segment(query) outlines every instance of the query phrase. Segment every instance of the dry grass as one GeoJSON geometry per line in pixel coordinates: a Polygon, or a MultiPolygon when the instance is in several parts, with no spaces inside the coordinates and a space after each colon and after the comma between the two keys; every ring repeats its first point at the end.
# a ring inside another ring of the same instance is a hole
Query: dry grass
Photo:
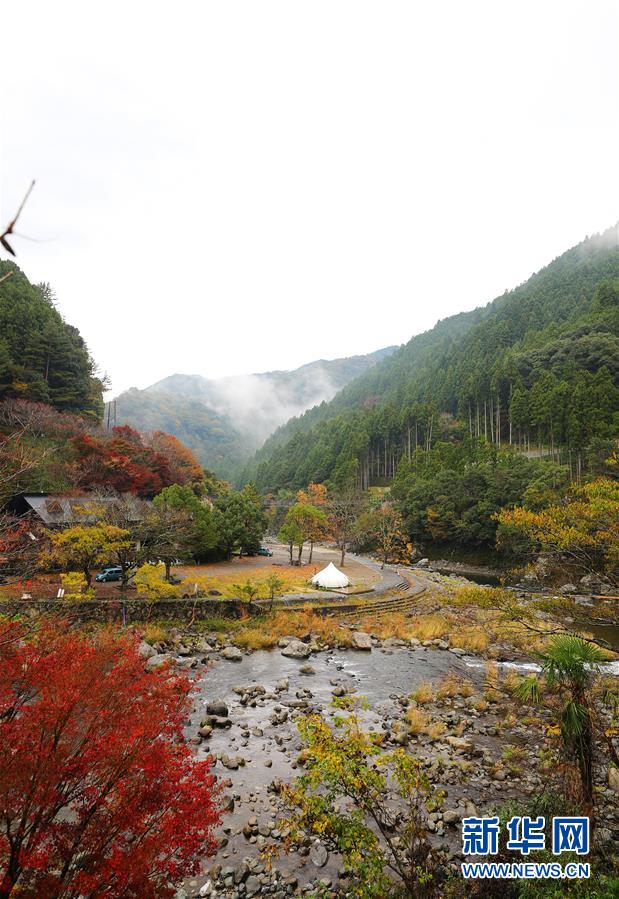
{"type": "Polygon", "coordinates": [[[439,614],[431,614],[417,617],[411,621],[410,631],[411,635],[422,641],[435,639],[446,636],[450,633],[451,625],[450,621],[444,616],[439,614]]]}
{"type": "Polygon", "coordinates": [[[415,706],[410,706],[407,710],[406,717],[409,732],[414,735],[425,734],[432,740],[438,740],[445,732],[446,728],[444,723],[439,721],[435,722],[428,714],[421,709],[415,706]]]}
{"type": "Polygon", "coordinates": [[[503,676],[503,688],[509,692],[509,693],[513,693],[518,686],[522,680],[522,676],[518,674],[515,670],[510,670],[503,676]]]}
{"type": "Polygon", "coordinates": [[[168,637],[167,629],[158,624],[151,623],[145,625],[142,631],[142,637],[144,641],[150,644],[161,643],[165,643],[168,637]]]}
{"type": "Polygon", "coordinates": [[[401,639],[408,639],[412,634],[412,622],[400,613],[395,613],[384,619],[373,619],[369,616],[360,620],[360,628],[364,630],[369,630],[382,639],[396,638],[401,639]]]}
{"type": "Polygon", "coordinates": [[[437,695],[438,699],[452,698],[457,696],[466,697],[472,696],[474,692],[474,687],[471,681],[467,679],[463,679],[454,673],[450,673],[443,679],[438,688],[437,695]]]}
{"type": "Polygon", "coordinates": [[[407,711],[406,715],[409,731],[413,734],[419,734],[425,732],[430,723],[430,720],[427,714],[419,708],[415,706],[410,706],[407,711]]]}
{"type": "Polygon", "coordinates": [[[277,644],[279,638],[261,628],[249,627],[244,627],[236,632],[233,642],[240,648],[256,650],[261,649],[269,649],[277,644]]]}
{"type": "Polygon", "coordinates": [[[474,627],[464,628],[450,635],[450,644],[455,647],[474,653],[482,653],[486,651],[490,641],[490,637],[487,631],[478,626],[474,627]]]}
{"type": "Polygon", "coordinates": [[[495,661],[488,660],[485,665],[485,684],[488,689],[497,689],[499,681],[499,670],[498,665],[495,661]]]}
{"type": "Polygon", "coordinates": [[[464,698],[468,698],[474,694],[475,690],[473,683],[469,680],[464,680],[461,685],[459,695],[464,698]]]}
{"type": "Polygon", "coordinates": [[[327,617],[316,613],[310,606],[306,605],[298,611],[290,612],[281,611],[269,616],[268,620],[260,630],[276,643],[279,638],[285,636],[293,636],[297,637],[311,633],[321,642],[329,646],[352,646],[352,633],[350,628],[338,626],[332,617],[327,617]]]}
{"type": "Polygon", "coordinates": [[[454,674],[450,672],[441,682],[437,691],[437,696],[439,699],[452,698],[459,695],[460,687],[460,679],[454,674]]]}
{"type": "Polygon", "coordinates": [[[276,574],[285,581],[281,593],[321,593],[308,581],[315,573],[314,566],[305,566],[295,569],[294,575],[280,566],[265,566],[259,569],[251,570],[236,570],[229,574],[217,573],[209,574],[200,569],[179,569],[179,573],[183,578],[181,585],[184,591],[192,592],[197,584],[199,594],[204,595],[209,590],[216,590],[225,597],[237,596],[238,592],[234,588],[235,584],[244,583],[248,580],[261,586],[261,596],[265,597],[267,593],[263,583],[269,575],[276,574]]]}
{"type": "Polygon", "coordinates": [[[433,722],[428,725],[425,731],[428,737],[432,740],[437,740],[445,734],[446,729],[446,725],[442,722],[433,722]]]}
{"type": "Polygon", "coordinates": [[[411,699],[415,701],[419,705],[423,705],[431,702],[434,698],[434,689],[432,684],[427,681],[423,681],[411,694],[411,699]]]}

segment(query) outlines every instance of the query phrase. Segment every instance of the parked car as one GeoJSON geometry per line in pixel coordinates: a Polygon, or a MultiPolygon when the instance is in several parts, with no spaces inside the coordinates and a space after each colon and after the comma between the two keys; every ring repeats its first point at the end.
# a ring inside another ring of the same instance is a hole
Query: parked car
{"type": "Polygon", "coordinates": [[[123,569],[119,566],[112,566],[104,569],[96,575],[95,580],[98,582],[105,582],[122,581],[123,569]]]}
{"type": "Polygon", "coordinates": [[[262,556],[266,556],[271,557],[273,556],[273,552],[270,548],[266,547],[260,547],[257,551],[257,555],[262,556]]]}

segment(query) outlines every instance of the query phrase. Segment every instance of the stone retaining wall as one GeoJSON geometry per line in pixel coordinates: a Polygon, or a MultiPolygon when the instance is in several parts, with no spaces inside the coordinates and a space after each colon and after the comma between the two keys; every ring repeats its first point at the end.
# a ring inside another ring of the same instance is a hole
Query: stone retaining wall
{"type": "Polygon", "coordinates": [[[238,618],[245,614],[255,615],[260,614],[260,609],[248,606],[238,600],[222,600],[209,598],[183,599],[166,599],[153,602],[133,598],[115,599],[99,599],[76,601],[65,601],[56,599],[38,600],[13,600],[0,602],[0,615],[33,617],[42,614],[55,614],[75,620],[106,623],[106,622],[130,624],[161,620],[167,620],[183,622],[200,621],[212,617],[238,618]]]}

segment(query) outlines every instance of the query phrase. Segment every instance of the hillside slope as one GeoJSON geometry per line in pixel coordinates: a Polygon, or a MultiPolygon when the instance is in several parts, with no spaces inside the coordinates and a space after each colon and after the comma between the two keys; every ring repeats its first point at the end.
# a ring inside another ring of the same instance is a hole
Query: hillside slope
{"type": "Polygon", "coordinates": [[[290,418],[319,403],[331,399],[341,388],[394,351],[394,346],[367,355],[331,360],[318,360],[291,371],[276,371],[210,380],[198,375],[174,374],[143,390],[130,389],[116,399],[117,419],[143,431],[160,429],[173,434],[194,450],[205,465],[220,474],[229,476],[238,464],[246,460],[275,429],[290,418]]]}
{"type": "Polygon", "coordinates": [[[617,225],[567,251],[521,285],[480,308],[439,321],[433,329],[411,339],[406,345],[343,389],[330,403],[325,403],[286,424],[271,437],[244,472],[245,479],[255,479],[259,489],[298,488],[313,480],[343,483],[355,476],[362,487],[393,476],[403,453],[410,457],[416,446],[426,446],[457,431],[472,437],[482,436],[494,443],[534,441],[566,446],[580,454],[593,437],[616,433],[617,394],[616,388],[619,365],[618,311],[619,249],[617,225]]]}
{"type": "Polygon", "coordinates": [[[46,403],[59,410],[79,413],[98,420],[103,413],[102,383],[96,376],[94,363],[78,329],[66,323],[54,305],[54,296],[48,284],[33,285],[13,262],[0,261],[0,369],[0,400],[15,398],[46,403]]]}

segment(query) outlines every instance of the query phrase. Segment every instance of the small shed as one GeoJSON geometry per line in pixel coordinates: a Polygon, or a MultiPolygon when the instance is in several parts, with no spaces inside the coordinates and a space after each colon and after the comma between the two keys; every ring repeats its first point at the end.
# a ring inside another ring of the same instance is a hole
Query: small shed
{"type": "Polygon", "coordinates": [[[329,563],[329,565],[311,578],[311,584],[328,589],[340,589],[350,586],[349,578],[337,568],[333,563],[329,563]]]}

